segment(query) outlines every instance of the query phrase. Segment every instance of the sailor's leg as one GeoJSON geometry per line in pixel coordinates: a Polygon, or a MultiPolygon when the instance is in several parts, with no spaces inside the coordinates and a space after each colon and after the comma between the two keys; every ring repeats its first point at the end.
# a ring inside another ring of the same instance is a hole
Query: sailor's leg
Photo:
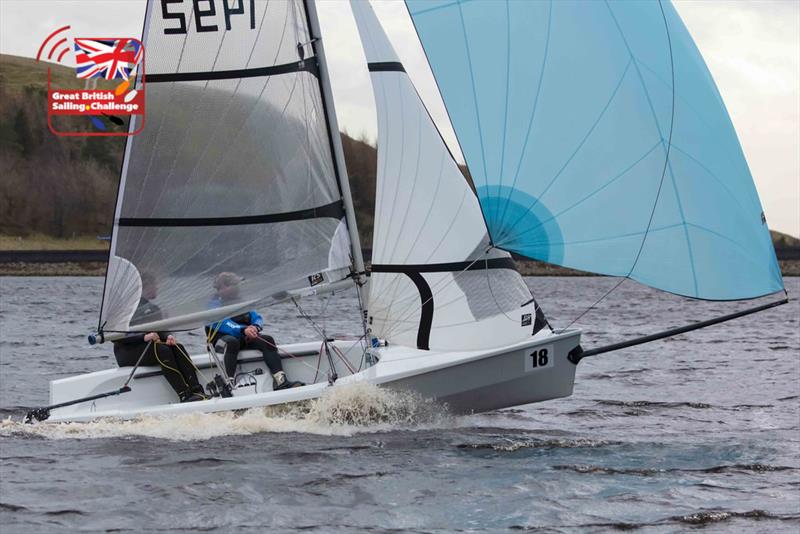
{"type": "Polygon", "coordinates": [[[185,348],[182,344],[178,344],[174,347],[170,347],[177,365],[177,367],[184,379],[189,385],[192,391],[197,392],[202,392],[196,373],[196,370],[185,348]]]}
{"type": "Polygon", "coordinates": [[[280,357],[276,349],[276,345],[274,340],[271,335],[259,334],[259,336],[251,339],[249,338],[245,339],[245,347],[249,349],[254,349],[259,350],[262,354],[262,358],[272,374],[280,372],[283,370],[280,357]]]}
{"type": "Polygon", "coordinates": [[[265,334],[259,334],[258,338],[246,339],[245,343],[248,348],[254,348],[261,351],[263,359],[273,376],[273,390],[283,389],[291,387],[298,387],[306,384],[300,382],[288,380],[283,370],[281,360],[274,338],[265,334]]]}
{"type": "Polygon", "coordinates": [[[184,378],[178,367],[173,351],[166,344],[160,343],[153,343],[151,350],[155,358],[162,369],[165,378],[178,395],[179,397],[185,393],[191,387],[184,378]]]}

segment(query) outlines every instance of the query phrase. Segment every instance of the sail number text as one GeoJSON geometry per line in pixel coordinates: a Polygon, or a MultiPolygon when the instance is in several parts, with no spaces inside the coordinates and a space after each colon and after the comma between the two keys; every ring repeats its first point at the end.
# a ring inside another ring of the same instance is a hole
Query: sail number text
{"type": "Polygon", "coordinates": [[[525,355],[525,370],[526,372],[538,370],[547,367],[553,367],[553,346],[538,347],[525,355]]]}
{"type": "Polygon", "coordinates": [[[194,25],[197,32],[219,32],[223,20],[225,29],[231,31],[233,16],[240,16],[249,15],[249,29],[255,29],[255,0],[161,0],[161,14],[163,19],[173,25],[164,28],[164,34],[186,34],[188,31],[186,7],[191,3],[188,20],[194,20],[194,25]],[[248,10],[244,8],[249,3],[248,10]]]}

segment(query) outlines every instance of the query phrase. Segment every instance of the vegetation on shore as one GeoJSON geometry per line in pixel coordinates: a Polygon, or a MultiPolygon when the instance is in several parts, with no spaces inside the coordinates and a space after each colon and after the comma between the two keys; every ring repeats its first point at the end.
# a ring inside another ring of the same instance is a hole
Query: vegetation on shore
{"type": "MultiPolygon", "coordinates": [[[[123,137],[58,137],[49,131],[47,120],[47,67],[51,69],[53,86],[75,86],[74,70],[53,64],[36,62],[32,59],[0,54],[0,177],[0,250],[107,250],[108,242],[96,238],[110,233],[124,145],[123,137]]],[[[342,139],[362,245],[369,246],[372,238],[377,151],[366,139],[355,139],[343,132],[342,139]]],[[[524,262],[521,269],[531,274],[580,274],[576,272],[534,262],[524,262]]],[[[800,246],[800,239],[772,231],[774,244],[779,247],[800,246]]],[[[15,264],[6,264],[0,270],[9,275],[10,265],[15,275],[31,270],[15,264]]],[[[76,274],[81,268],[65,267],[64,273],[76,274]]],[[[79,128],[90,129],[89,121],[77,122],[79,128]]],[[[53,264],[44,271],[59,270],[53,264]]],[[[88,270],[95,273],[95,266],[88,270]]]]}

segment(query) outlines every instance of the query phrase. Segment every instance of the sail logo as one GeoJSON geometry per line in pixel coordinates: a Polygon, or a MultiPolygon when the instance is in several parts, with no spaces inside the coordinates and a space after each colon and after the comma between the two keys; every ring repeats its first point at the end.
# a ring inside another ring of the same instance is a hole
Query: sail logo
{"type": "Polygon", "coordinates": [[[64,26],[51,33],[40,46],[36,60],[63,63],[70,58],[75,60],[75,76],[65,75],[63,68],[54,73],[54,67],[49,65],[47,69],[47,104],[48,126],[52,133],[61,136],[130,136],[138,134],[144,128],[145,96],[144,83],[145,75],[144,46],[137,38],[81,37],[70,39],[69,34],[70,26],[64,26]]]}

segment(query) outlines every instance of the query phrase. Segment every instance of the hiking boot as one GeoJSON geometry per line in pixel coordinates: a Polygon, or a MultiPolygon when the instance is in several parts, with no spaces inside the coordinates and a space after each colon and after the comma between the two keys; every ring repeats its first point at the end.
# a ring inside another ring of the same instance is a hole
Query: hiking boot
{"type": "Polygon", "coordinates": [[[306,384],[302,382],[288,380],[284,371],[279,371],[273,375],[273,391],[303,386],[306,384]]]}

